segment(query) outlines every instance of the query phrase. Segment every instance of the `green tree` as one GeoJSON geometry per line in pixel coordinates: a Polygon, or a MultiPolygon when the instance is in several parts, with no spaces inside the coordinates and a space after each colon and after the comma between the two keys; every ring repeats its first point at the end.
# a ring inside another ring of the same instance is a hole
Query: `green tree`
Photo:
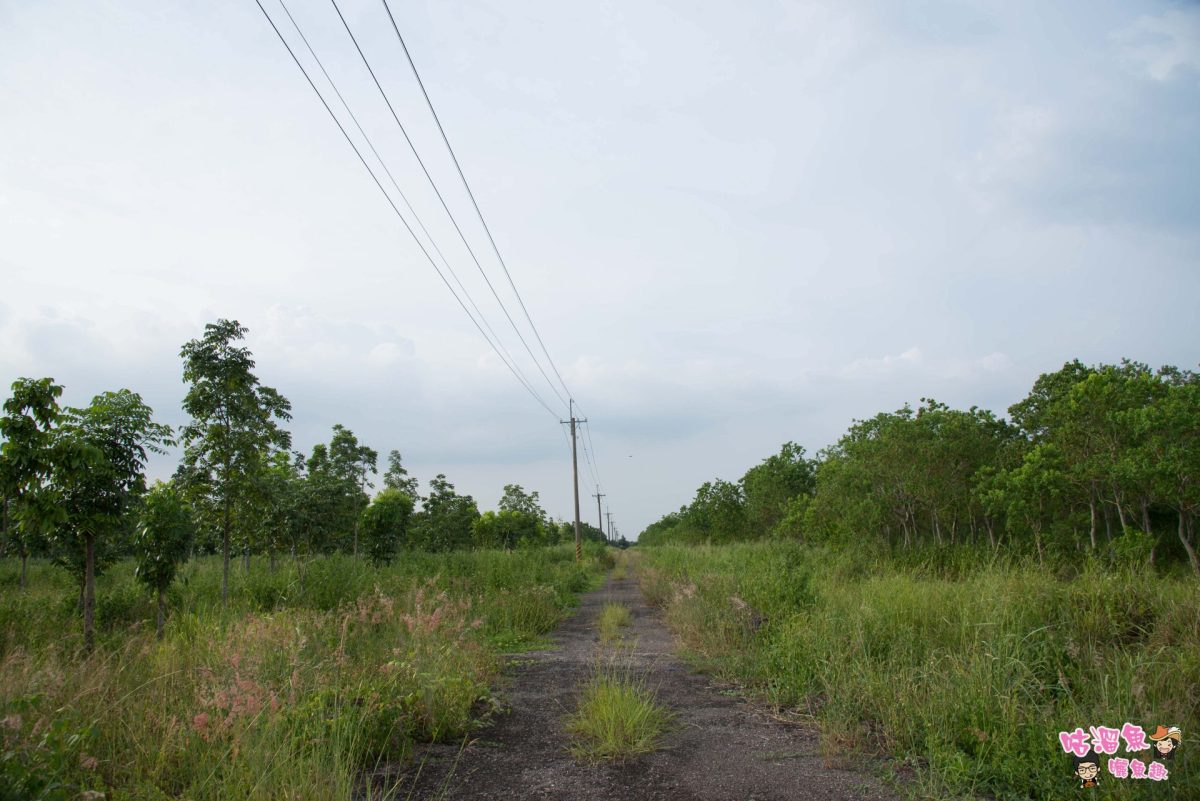
{"type": "Polygon", "coordinates": [[[350,550],[353,536],[361,510],[359,501],[361,496],[354,472],[331,457],[329,445],[317,443],[307,461],[303,492],[306,508],[303,513],[308,522],[310,539],[318,551],[350,550]]]}
{"type": "Polygon", "coordinates": [[[367,479],[368,473],[374,473],[377,468],[378,452],[360,443],[350,430],[337,423],[333,428],[333,437],[329,446],[330,461],[334,472],[357,490],[351,498],[350,512],[353,516],[353,539],[351,551],[354,555],[358,555],[359,539],[359,530],[362,512],[370,501],[366,491],[367,487],[372,486],[367,479]]]}
{"type": "Polygon", "coordinates": [[[406,541],[409,523],[412,517],[414,505],[412,498],[404,492],[388,488],[380,492],[362,512],[361,530],[367,557],[374,565],[388,564],[394,557],[398,548],[406,541]]]}
{"type": "Polygon", "coordinates": [[[474,521],[480,516],[476,502],[470,495],[458,495],[444,474],[439,474],[429,482],[430,493],[423,501],[422,510],[414,517],[413,542],[424,549],[437,551],[468,547],[472,541],[474,521]]]}
{"type": "Polygon", "coordinates": [[[64,389],[50,378],[35,379],[20,378],[11,385],[12,396],[3,404],[4,416],[0,418],[0,474],[5,500],[9,541],[14,545],[21,559],[20,588],[25,589],[27,562],[32,546],[44,540],[64,515],[54,488],[49,484],[56,456],[54,429],[61,417],[58,400],[64,389]]]}
{"type": "Polygon", "coordinates": [[[506,484],[503,489],[503,494],[499,502],[499,510],[504,511],[510,511],[526,515],[534,521],[540,524],[546,521],[547,517],[546,513],[540,504],[540,500],[538,491],[527,492],[518,484],[506,484]]]}
{"type": "Polygon", "coordinates": [[[173,444],[170,427],[153,422],[153,413],[137,393],[125,389],[96,396],[87,408],[68,408],[56,433],[57,447],[52,477],[66,516],[55,531],[54,538],[64,564],[82,580],[85,648],[90,650],[94,641],[94,605],[95,579],[103,557],[121,548],[121,538],[128,535],[134,505],[146,493],[144,470],[150,452],[165,453],[165,447],[173,444]]]}
{"type": "Polygon", "coordinates": [[[407,494],[415,501],[419,500],[419,481],[414,477],[409,475],[407,470],[403,465],[400,451],[393,449],[388,453],[388,467],[383,477],[383,483],[385,488],[398,490],[407,494]]]}
{"type": "Polygon", "coordinates": [[[264,468],[273,449],[287,450],[291,438],[278,424],[290,419],[290,402],[274,389],[261,385],[253,372],[255,364],[248,349],[238,344],[248,331],[236,321],[222,320],[206,325],[203,337],[187,342],[180,351],[184,363],[183,378],[190,386],[182,406],[192,419],[182,431],[185,470],[190,479],[188,490],[214,505],[219,516],[223,561],[222,600],[227,602],[231,540],[238,506],[248,499],[253,481],[264,468]]]}
{"type": "Polygon", "coordinates": [[[1196,575],[1200,578],[1200,558],[1197,554],[1194,530],[1196,517],[1200,512],[1200,375],[1169,370],[1165,372],[1166,393],[1159,403],[1142,410],[1135,424],[1144,436],[1153,491],[1157,500],[1175,513],[1177,536],[1196,575]]]}
{"type": "Polygon", "coordinates": [[[813,462],[805,458],[805,448],[788,441],[781,448],[779,453],[769,457],[747,471],[741,479],[749,537],[760,537],[769,534],[784,517],[789,501],[798,496],[811,494],[815,486],[815,466],[813,462]]]}
{"type": "Polygon", "coordinates": [[[135,576],[156,596],[156,637],[163,638],[166,613],[166,594],[175,578],[179,568],[188,558],[195,530],[191,512],[181,496],[173,486],[159,482],[147,493],[142,506],[135,541],[136,568],[135,576]]]}

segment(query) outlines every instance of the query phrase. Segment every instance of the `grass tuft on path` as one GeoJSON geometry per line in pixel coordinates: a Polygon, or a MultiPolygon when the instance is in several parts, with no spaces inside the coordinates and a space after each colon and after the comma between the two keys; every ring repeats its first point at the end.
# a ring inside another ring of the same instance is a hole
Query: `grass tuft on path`
{"type": "Polygon", "coordinates": [[[622,604],[618,603],[606,603],[600,612],[597,623],[599,629],[601,641],[607,643],[620,638],[622,628],[630,625],[632,618],[630,609],[622,604]]]}
{"type": "Polygon", "coordinates": [[[567,730],[576,739],[569,749],[575,757],[586,762],[619,761],[656,750],[672,718],[670,712],[656,700],[654,692],[647,687],[643,678],[636,677],[627,669],[608,664],[596,670],[584,688],[578,709],[567,721],[567,730]]]}

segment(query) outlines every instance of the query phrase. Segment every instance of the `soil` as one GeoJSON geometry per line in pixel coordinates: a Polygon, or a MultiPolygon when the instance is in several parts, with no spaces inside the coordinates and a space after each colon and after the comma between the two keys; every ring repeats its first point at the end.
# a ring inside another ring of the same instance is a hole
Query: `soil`
{"type": "Polygon", "coordinates": [[[482,801],[525,799],[665,801],[755,801],[868,799],[893,801],[897,797],[871,775],[834,766],[821,756],[815,727],[782,722],[732,689],[695,672],[676,655],[675,641],[654,610],[646,604],[634,579],[621,579],[583,597],[579,609],[555,631],[550,649],[509,656],[508,680],[498,693],[506,708],[464,745],[426,745],[403,777],[395,798],[482,801]],[[579,763],[567,750],[571,739],[564,728],[567,716],[575,709],[579,691],[601,659],[614,648],[600,644],[595,621],[605,602],[624,603],[632,612],[632,624],[625,629],[623,658],[676,717],[659,750],[618,763],[595,765],[579,763]]]}

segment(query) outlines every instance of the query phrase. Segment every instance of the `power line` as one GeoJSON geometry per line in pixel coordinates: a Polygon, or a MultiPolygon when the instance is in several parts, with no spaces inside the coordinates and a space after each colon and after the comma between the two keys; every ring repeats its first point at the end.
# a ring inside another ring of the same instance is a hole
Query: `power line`
{"type": "Polygon", "coordinates": [[[521,376],[511,364],[506,360],[450,284],[380,181],[328,103],[260,0],[255,0],[256,4],[320,101],[323,106],[396,215],[414,240],[439,277],[480,333],[517,379],[543,408],[554,417],[559,417],[554,411],[521,376]]]}
{"type": "Polygon", "coordinates": [[[536,366],[561,402],[568,405],[568,399],[562,395],[546,373],[542,366],[518,328],[479,261],[440,191],[421,158],[391,102],[340,9],[336,0],[330,1],[389,110],[430,185],[492,294],[536,366]]]}
{"type": "Polygon", "coordinates": [[[279,4],[345,110],[407,208],[463,294],[503,353],[513,365],[522,380],[529,386],[529,381],[505,345],[454,270],[403,191],[389,168],[344,97],[283,0],[279,0],[279,4]]]}
{"type": "Polygon", "coordinates": [[[587,464],[598,489],[600,483],[598,474],[595,467],[592,457],[589,452],[587,440],[585,437],[581,437],[581,442],[587,464]]]}
{"type": "Polygon", "coordinates": [[[390,21],[432,115],[443,140],[494,252],[519,303],[527,321],[535,335],[547,360],[567,395],[571,394],[547,349],[510,274],[493,236],[467,180],[422,80],[400,31],[394,16],[386,0],[382,0],[390,21]]]}

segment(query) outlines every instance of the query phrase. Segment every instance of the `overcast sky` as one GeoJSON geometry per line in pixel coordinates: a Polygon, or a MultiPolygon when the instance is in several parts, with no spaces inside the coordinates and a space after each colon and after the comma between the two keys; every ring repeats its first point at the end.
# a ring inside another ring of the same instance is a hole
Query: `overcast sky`
{"type": "MultiPolygon", "coordinates": [[[[767,2],[492,0],[391,2],[399,24],[525,303],[566,383],[590,419],[600,480],[622,534],[632,536],[715,475],[732,479],[791,439],[814,451],[836,440],[851,421],[924,397],[1004,411],[1038,376],[1072,358],[1196,366],[1200,353],[1200,5],[1162,2],[767,2]]],[[[66,386],[71,405],[120,386],[140,391],[165,423],[183,423],[180,346],[218,317],[245,324],[260,378],[292,400],[294,445],[307,451],[341,422],[382,453],[397,447],[422,481],[439,472],[492,509],[507,482],[539,490],[551,515],[571,516],[570,463],[557,400],[515,337],[414,161],[329,2],[290,0],[289,7],[447,258],[555,414],[539,406],[493,354],[384,201],[252,0],[0,1],[0,382],[47,374],[66,386]]],[[[525,323],[466,198],[378,0],[340,0],[344,12],[486,271],[518,323],[525,323]]],[[[278,0],[262,1],[307,58],[278,0]]],[[[595,500],[583,497],[585,519],[595,520],[595,500]]]]}

